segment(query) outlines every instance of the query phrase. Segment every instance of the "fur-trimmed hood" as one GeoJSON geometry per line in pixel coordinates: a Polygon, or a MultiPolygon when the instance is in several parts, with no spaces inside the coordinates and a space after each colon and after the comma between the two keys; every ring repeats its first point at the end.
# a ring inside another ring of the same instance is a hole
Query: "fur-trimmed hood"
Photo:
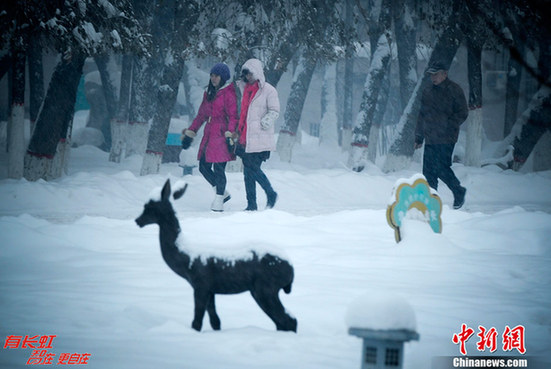
{"type": "Polygon", "coordinates": [[[248,69],[252,74],[254,78],[254,79],[259,81],[259,87],[262,88],[265,83],[265,77],[264,75],[262,62],[257,59],[253,58],[246,61],[241,68],[241,71],[245,69],[248,69]]]}

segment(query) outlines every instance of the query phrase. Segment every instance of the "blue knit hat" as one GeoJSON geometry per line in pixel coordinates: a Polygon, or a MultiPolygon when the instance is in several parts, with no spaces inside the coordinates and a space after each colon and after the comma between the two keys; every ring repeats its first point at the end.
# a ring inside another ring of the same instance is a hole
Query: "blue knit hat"
{"type": "Polygon", "coordinates": [[[230,78],[230,71],[228,66],[224,63],[218,63],[214,65],[210,71],[210,74],[215,74],[221,77],[221,78],[224,82],[229,80],[230,78]]]}

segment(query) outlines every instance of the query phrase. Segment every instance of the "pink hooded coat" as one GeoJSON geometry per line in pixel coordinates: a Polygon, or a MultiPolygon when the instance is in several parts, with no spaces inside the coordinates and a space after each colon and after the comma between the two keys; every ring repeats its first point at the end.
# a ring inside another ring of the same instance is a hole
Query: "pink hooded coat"
{"type": "Polygon", "coordinates": [[[235,132],[238,123],[236,95],[234,86],[230,81],[217,92],[213,101],[207,101],[205,92],[197,115],[189,128],[196,133],[205,121],[206,123],[203,136],[197,156],[199,161],[204,154],[206,162],[211,163],[226,162],[236,159],[229,152],[226,145],[224,133],[227,131],[235,132]]]}
{"type": "MultiPolygon", "coordinates": [[[[253,98],[249,106],[247,114],[246,146],[245,151],[248,153],[267,151],[275,151],[274,129],[275,123],[279,115],[280,107],[277,90],[273,86],[266,82],[261,61],[257,59],[249,59],[243,64],[242,69],[248,69],[253,75],[254,79],[259,81],[259,89],[253,98]]],[[[243,92],[245,83],[241,81],[238,84],[242,94],[243,92]]]]}

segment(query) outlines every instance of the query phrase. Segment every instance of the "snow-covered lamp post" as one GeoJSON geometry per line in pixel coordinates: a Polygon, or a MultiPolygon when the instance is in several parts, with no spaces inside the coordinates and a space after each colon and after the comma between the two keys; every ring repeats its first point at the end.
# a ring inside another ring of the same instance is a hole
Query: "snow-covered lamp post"
{"type": "Polygon", "coordinates": [[[387,295],[367,294],[353,301],[348,310],[346,320],[349,330],[349,334],[363,338],[361,366],[362,369],[398,369],[403,367],[404,355],[404,342],[420,339],[416,329],[415,315],[411,306],[403,298],[387,295]]]}

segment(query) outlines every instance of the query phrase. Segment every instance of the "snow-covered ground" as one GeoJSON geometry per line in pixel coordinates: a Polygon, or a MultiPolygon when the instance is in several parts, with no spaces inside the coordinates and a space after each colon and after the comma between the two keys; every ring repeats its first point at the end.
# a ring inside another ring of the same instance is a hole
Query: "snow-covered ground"
{"type": "MultiPolygon", "coordinates": [[[[55,335],[50,352],[54,354],[54,366],[62,353],[90,354],[88,368],[360,368],[361,339],[348,334],[347,315],[356,300],[367,301],[366,321],[373,321],[371,314],[392,314],[376,308],[381,294],[408,303],[416,316],[406,321],[416,327],[421,339],[405,344],[405,369],[430,368],[434,357],[461,356],[452,339],[464,323],[475,332],[465,347],[469,355],[519,356],[518,349],[502,350],[505,327],[525,326],[526,357],[551,364],[551,191],[551,171],[523,174],[491,166],[479,169],[453,165],[468,193],[464,208],[453,211],[451,192],[441,184],[443,233],[435,235],[427,224],[412,219],[403,226],[404,240],[397,245],[385,214],[394,183],[401,178],[408,178],[421,170],[419,162],[402,172],[385,174],[372,165],[359,174],[345,169],[346,156],[338,151],[319,148],[316,139],[303,135],[303,145],[294,152],[294,164],[281,163],[276,153],[263,167],[280,197],[274,209],[243,213],[246,203],[242,173],[228,173],[228,189],[232,195],[223,214],[209,211],[214,192],[194,169],[194,175],[182,178],[182,169],[175,164],[163,164],[159,175],[139,176],[141,158],[133,155],[119,165],[107,162],[108,155],[89,145],[72,150],[68,176],[50,182],[0,179],[0,336],[4,348],[7,335],[26,337],[55,335]],[[168,177],[173,182],[184,179],[190,184],[187,193],[175,203],[183,233],[199,246],[255,247],[256,243],[282,248],[294,264],[295,278],[291,294],[279,294],[286,309],[298,319],[298,333],[279,332],[247,293],[215,297],[223,330],[214,332],[205,318],[202,332],[192,331],[193,299],[191,286],[171,271],[161,258],[157,225],[139,229],[134,222],[153,188],[161,186],[168,177]],[[497,351],[477,351],[479,326],[497,329],[497,351]]],[[[0,368],[24,368],[33,350],[1,348],[0,368]]],[[[266,198],[259,188],[259,204],[262,208],[266,198]]]]}

